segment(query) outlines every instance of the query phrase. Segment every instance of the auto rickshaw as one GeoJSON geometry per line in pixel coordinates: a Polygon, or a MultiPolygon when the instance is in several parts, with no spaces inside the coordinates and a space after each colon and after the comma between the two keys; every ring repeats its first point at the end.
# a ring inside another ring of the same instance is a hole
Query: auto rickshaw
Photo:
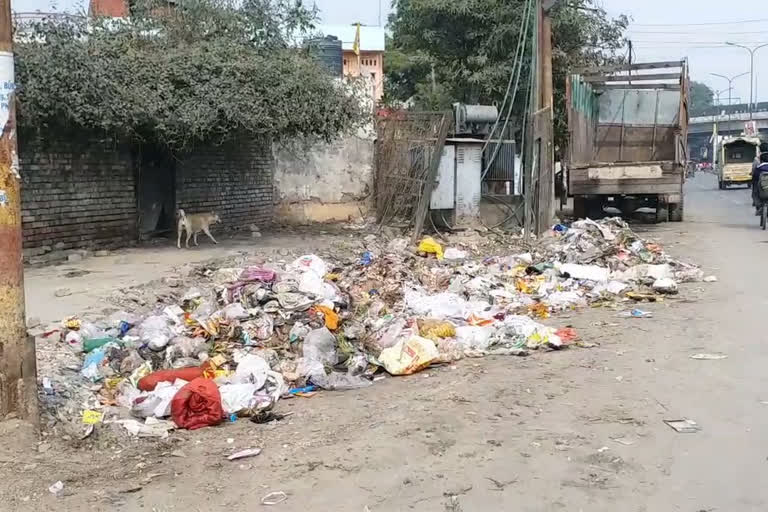
{"type": "Polygon", "coordinates": [[[728,138],[722,142],[717,168],[719,187],[722,191],[729,186],[735,184],[751,186],[752,176],[752,170],[755,163],[760,154],[761,139],[757,137],[741,135],[741,136],[728,138]]]}

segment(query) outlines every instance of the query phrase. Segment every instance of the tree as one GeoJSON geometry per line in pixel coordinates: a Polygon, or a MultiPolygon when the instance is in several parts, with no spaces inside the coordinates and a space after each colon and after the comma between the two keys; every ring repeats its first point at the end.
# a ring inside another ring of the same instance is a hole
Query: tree
{"type": "Polygon", "coordinates": [[[131,4],[131,20],[71,18],[48,19],[20,27],[17,31],[18,118],[21,129],[36,130],[76,128],[106,133],[141,143],[150,143],[178,153],[198,142],[218,142],[237,134],[277,138],[302,136],[330,139],[363,119],[362,104],[351,87],[335,82],[307,52],[296,47],[294,41],[311,30],[315,14],[294,0],[247,0],[239,4],[225,0],[188,0],[170,8],[163,0],[137,0],[131,4]]]}
{"type": "Polygon", "coordinates": [[[690,97],[689,101],[690,105],[690,115],[693,116],[704,115],[714,104],[714,90],[705,84],[697,81],[692,81],[690,85],[690,97]]]}
{"type": "MultiPolygon", "coordinates": [[[[433,92],[440,92],[442,107],[456,101],[468,103],[501,104],[514,64],[513,60],[527,0],[466,0],[459,2],[452,0],[394,0],[395,12],[390,17],[392,43],[385,59],[387,82],[386,100],[391,102],[411,100],[419,108],[435,104],[433,92]]],[[[625,44],[623,35],[629,21],[623,15],[613,20],[591,0],[573,0],[561,3],[553,10],[555,105],[556,132],[562,140],[565,133],[565,78],[572,67],[613,63],[623,59],[618,53],[625,44]]],[[[519,125],[525,106],[530,73],[529,67],[531,46],[529,41],[513,114],[517,117],[519,125]]]]}

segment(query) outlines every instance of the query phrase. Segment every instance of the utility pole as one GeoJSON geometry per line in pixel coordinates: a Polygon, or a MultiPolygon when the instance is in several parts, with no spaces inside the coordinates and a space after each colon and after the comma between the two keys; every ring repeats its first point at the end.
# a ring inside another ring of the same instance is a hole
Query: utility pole
{"type": "Polygon", "coordinates": [[[744,49],[748,51],[750,55],[750,89],[749,112],[749,120],[752,121],[754,109],[753,107],[754,99],[754,86],[755,82],[754,69],[755,53],[762,48],[768,47],[768,43],[757,46],[753,48],[730,42],[726,42],[727,45],[744,49]]]}
{"type": "Polygon", "coordinates": [[[12,24],[10,0],[0,0],[0,126],[2,130],[0,137],[0,420],[10,417],[16,417],[38,424],[38,407],[36,373],[36,360],[34,338],[27,335],[25,320],[25,304],[23,280],[20,180],[18,165],[15,116],[15,89],[12,24]]]}
{"type": "Polygon", "coordinates": [[[722,78],[728,81],[729,86],[728,93],[729,91],[728,100],[728,120],[727,129],[728,131],[732,130],[731,121],[731,111],[730,107],[733,105],[732,98],[733,83],[736,79],[747,75],[751,72],[745,72],[738,75],[731,77],[715,73],[709,73],[712,75],[717,77],[722,78]]]}

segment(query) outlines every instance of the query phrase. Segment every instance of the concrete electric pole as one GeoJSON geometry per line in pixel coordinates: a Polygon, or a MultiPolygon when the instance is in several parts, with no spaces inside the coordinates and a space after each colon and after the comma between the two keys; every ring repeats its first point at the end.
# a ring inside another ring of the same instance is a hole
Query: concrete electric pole
{"type": "Polygon", "coordinates": [[[15,113],[15,86],[12,26],[10,0],[0,0],[0,124],[2,131],[0,138],[0,420],[14,416],[34,423],[38,423],[38,409],[35,348],[34,338],[27,336],[25,318],[25,302],[23,280],[20,180],[17,152],[15,113]]]}

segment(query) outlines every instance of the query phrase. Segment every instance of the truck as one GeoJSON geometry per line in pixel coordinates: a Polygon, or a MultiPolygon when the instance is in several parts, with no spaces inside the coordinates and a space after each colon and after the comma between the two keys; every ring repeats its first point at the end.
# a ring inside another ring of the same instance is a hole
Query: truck
{"type": "Polygon", "coordinates": [[[719,153],[717,157],[717,170],[719,189],[724,191],[728,186],[737,184],[751,186],[752,174],[752,168],[759,158],[762,141],[759,137],[742,134],[741,136],[724,138],[719,145],[719,153]]]}
{"type": "Polygon", "coordinates": [[[624,64],[590,68],[571,74],[566,81],[566,96],[568,115],[568,142],[564,157],[564,180],[568,197],[573,198],[574,214],[578,218],[603,216],[606,207],[618,208],[626,217],[639,208],[655,208],[657,221],[682,221],[684,210],[683,186],[687,164],[688,103],[689,81],[687,60],[676,61],[624,64]]]}

